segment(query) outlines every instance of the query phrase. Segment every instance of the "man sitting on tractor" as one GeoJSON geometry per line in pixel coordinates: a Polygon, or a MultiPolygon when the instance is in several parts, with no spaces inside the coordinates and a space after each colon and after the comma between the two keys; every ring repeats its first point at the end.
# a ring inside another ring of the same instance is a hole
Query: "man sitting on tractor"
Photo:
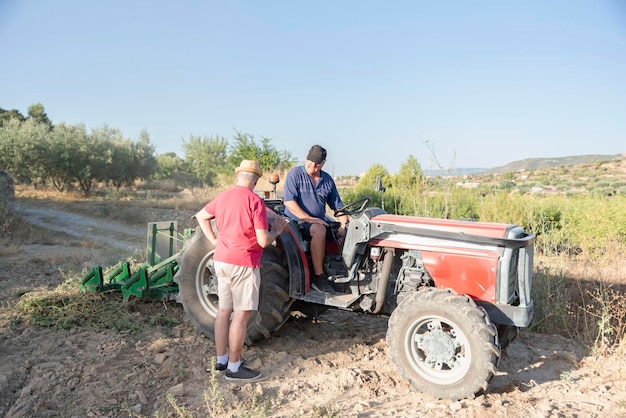
{"type": "MultiPolygon", "coordinates": [[[[299,223],[305,240],[310,240],[310,249],[313,268],[313,277],[311,283],[311,287],[319,292],[334,293],[335,291],[323,267],[328,224],[326,220],[326,205],[335,210],[344,206],[332,176],[322,170],[327,154],[326,149],[318,145],[314,145],[308,152],[304,165],[292,168],[287,175],[284,187],[284,195],[285,215],[299,223]]],[[[348,217],[344,215],[337,218],[341,225],[340,234],[344,234],[348,217]]]]}

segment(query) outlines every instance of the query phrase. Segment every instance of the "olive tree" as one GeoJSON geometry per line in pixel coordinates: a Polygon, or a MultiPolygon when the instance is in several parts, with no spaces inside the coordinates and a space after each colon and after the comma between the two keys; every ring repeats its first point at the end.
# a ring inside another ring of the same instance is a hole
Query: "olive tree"
{"type": "Polygon", "coordinates": [[[104,126],[91,130],[90,138],[94,145],[103,151],[101,165],[95,165],[96,170],[93,174],[96,179],[112,185],[117,191],[123,185],[131,183],[134,178],[132,171],[134,170],[132,154],[131,141],[125,138],[121,132],[117,129],[104,126]]]}
{"type": "Polygon", "coordinates": [[[55,126],[52,134],[47,156],[48,166],[48,173],[54,185],[59,191],[63,191],[67,185],[75,181],[79,183],[80,187],[86,195],[89,194],[90,188],[97,173],[101,172],[102,168],[93,160],[103,160],[107,156],[102,154],[100,149],[94,146],[93,139],[89,137],[87,130],[83,124],[74,125],[61,123],[55,126]]]}
{"type": "Polygon", "coordinates": [[[271,142],[270,138],[263,137],[259,143],[256,142],[253,135],[237,132],[233,140],[228,159],[230,167],[233,168],[239,164],[243,159],[256,160],[263,171],[284,170],[293,166],[297,161],[289,151],[279,151],[271,142]]]}
{"type": "Polygon", "coordinates": [[[5,120],[3,126],[0,126],[0,169],[10,173],[15,177],[18,176],[20,154],[18,146],[21,126],[21,121],[14,118],[5,120]]]}
{"type": "Polygon", "coordinates": [[[30,181],[37,178],[46,178],[45,165],[45,145],[48,140],[50,135],[49,129],[45,124],[39,123],[34,120],[21,121],[14,118],[6,121],[4,125],[0,127],[0,167],[10,173],[15,178],[24,181],[30,181]]]}
{"type": "Polygon", "coordinates": [[[33,120],[33,121],[44,125],[48,127],[48,129],[52,129],[53,125],[51,121],[47,115],[43,106],[40,102],[32,105],[28,109],[28,120],[33,120]]]}
{"type": "Polygon", "coordinates": [[[153,180],[159,180],[172,179],[174,176],[174,174],[183,170],[184,160],[176,155],[176,153],[172,152],[161,154],[156,157],[156,169],[153,175],[153,180]]]}
{"type": "Polygon", "coordinates": [[[131,150],[133,158],[133,165],[135,169],[132,173],[134,180],[139,179],[147,179],[153,176],[157,168],[157,162],[155,154],[156,150],[155,146],[151,143],[149,134],[146,130],[142,130],[137,141],[132,142],[131,146],[131,150]]]}
{"type": "Polygon", "coordinates": [[[218,173],[226,171],[227,165],[227,150],[228,142],[225,138],[217,136],[216,137],[204,136],[203,137],[190,135],[189,141],[184,141],[182,146],[184,153],[184,166],[187,171],[193,175],[205,185],[212,186],[216,178],[218,173]]]}
{"type": "Polygon", "coordinates": [[[7,110],[0,108],[0,127],[4,126],[4,124],[11,120],[15,120],[19,122],[23,122],[26,118],[19,112],[20,111],[15,109],[7,110]]]}

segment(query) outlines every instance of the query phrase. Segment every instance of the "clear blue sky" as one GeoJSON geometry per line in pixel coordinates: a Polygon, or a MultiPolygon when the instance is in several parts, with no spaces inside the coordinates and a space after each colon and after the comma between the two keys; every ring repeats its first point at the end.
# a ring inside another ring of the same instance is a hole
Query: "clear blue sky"
{"type": "Polygon", "coordinates": [[[318,142],[330,152],[325,169],[335,175],[359,174],[378,162],[394,174],[410,154],[417,158],[424,169],[436,168],[427,141],[442,167],[491,168],[524,158],[626,153],[626,2],[620,0],[508,1],[272,1],[184,0],[170,1],[0,0],[0,107],[26,113],[29,105],[41,102],[53,123],[84,123],[89,129],[105,125],[120,129],[127,138],[137,139],[140,131],[146,129],[158,153],[175,152],[182,157],[182,142],[192,135],[233,137],[235,130],[270,139],[276,148],[289,151],[301,161],[310,146],[318,142]]]}

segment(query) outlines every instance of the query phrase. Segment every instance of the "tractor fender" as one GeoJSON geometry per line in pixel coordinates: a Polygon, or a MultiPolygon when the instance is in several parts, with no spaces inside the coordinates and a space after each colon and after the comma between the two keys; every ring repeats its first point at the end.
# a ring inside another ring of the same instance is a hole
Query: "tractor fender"
{"type": "Polygon", "coordinates": [[[305,250],[304,251],[302,236],[296,222],[292,220],[288,220],[288,225],[278,237],[278,241],[284,252],[288,267],[289,274],[290,288],[289,295],[293,298],[298,298],[304,295],[308,290],[310,279],[309,267],[305,250]]]}

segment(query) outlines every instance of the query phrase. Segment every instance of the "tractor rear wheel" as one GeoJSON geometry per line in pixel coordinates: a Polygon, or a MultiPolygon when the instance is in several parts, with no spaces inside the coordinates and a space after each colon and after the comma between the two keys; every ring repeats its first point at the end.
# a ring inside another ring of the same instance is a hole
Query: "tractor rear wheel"
{"type": "Polygon", "coordinates": [[[269,339],[272,333],[279,329],[290,317],[291,307],[293,300],[289,296],[289,276],[286,261],[283,256],[282,250],[275,246],[271,245],[264,249],[261,261],[261,284],[259,300],[259,310],[252,313],[247,329],[246,344],[251,346],[254,341],[261,339],[269,339]]]}
{"type": "MultiPolygon", "coordinates": [[[[199,227],[196,231],[186,242],[185,247],[177,260],[180,267],[175,277],[179,287],[177,302],[182,304],[186,315],[192,322],[198,332],[210,338],[214,338],[214,327],[219,305],[217,282],[213,265],[214,246],[204,235],[199,227]]],[[[251,345],[258,339],[267,338],[289,319],[291,305],[293,300],[289,298],[289,279],[287,267],[281,250],[273,245],[264,249],[261,261],[261,282],[258,311],[253,311],[248,325],[246,337],[246,344],[251,345]]]]}
{"type": "Polygon", "coordinates": [[[450,290],[428,288],[409,296],[398,305],[390,317],[387,335],[391,359],[396,366],[400,375],[409,381],[418,390],[436,397],[456,400],[473,397],[487,388],[488,383],[495,373],[500,354],[497,331],[484,309],[476,305],[470,297],[459,295],[450,290]]]}
{"type": "Polygon", "coordinates": [[[178,283],[179,291],[176,301],[183,305],[186,318],[192,321],[198,333],[214,339],[214,325],[218,310],[218,297],[217,282],[214,270],[213,262],[214,246],[205,236],[200,227],[186,240],[183,250],[177,258],[179,269],[173,280],[178,283]]]}

